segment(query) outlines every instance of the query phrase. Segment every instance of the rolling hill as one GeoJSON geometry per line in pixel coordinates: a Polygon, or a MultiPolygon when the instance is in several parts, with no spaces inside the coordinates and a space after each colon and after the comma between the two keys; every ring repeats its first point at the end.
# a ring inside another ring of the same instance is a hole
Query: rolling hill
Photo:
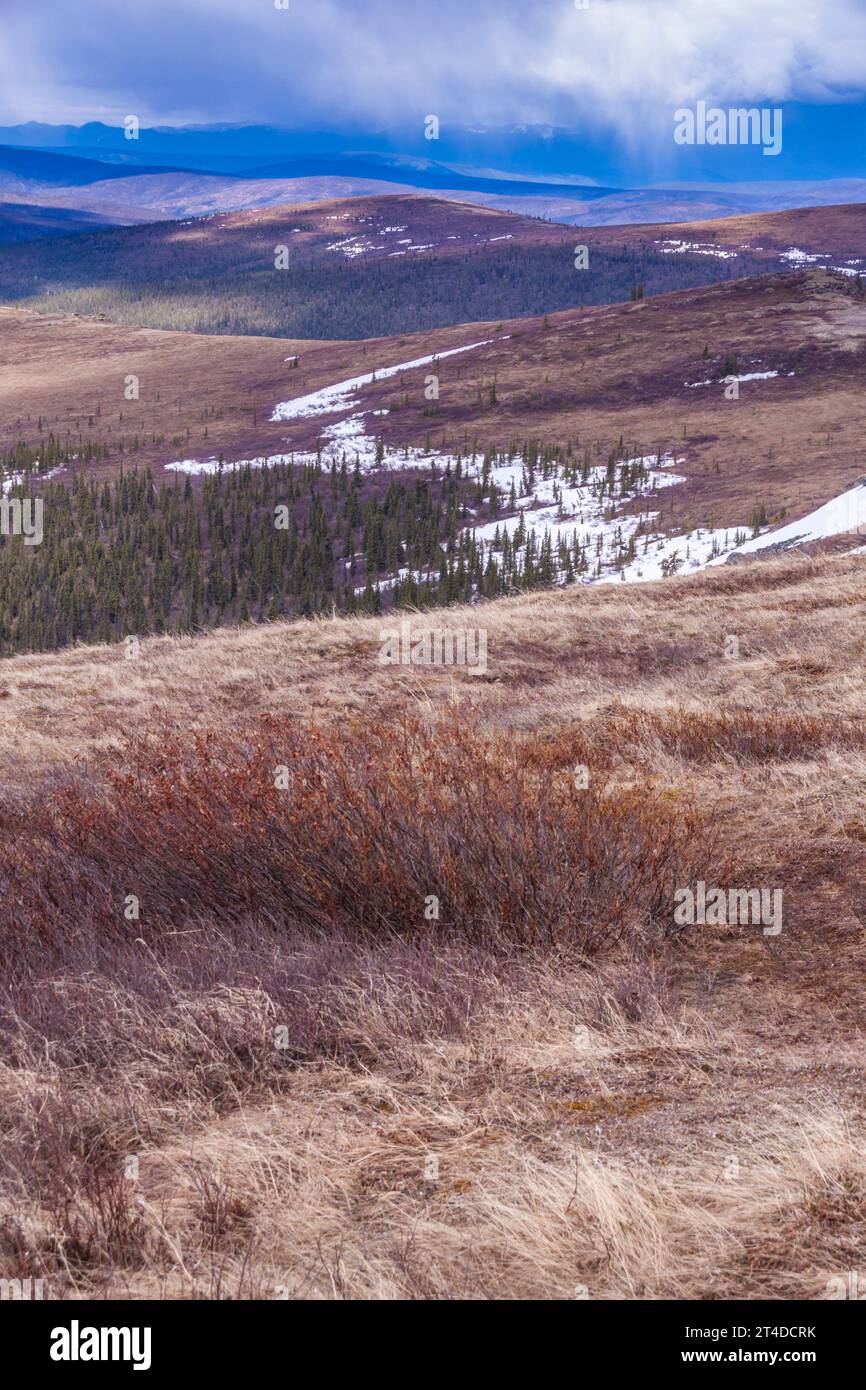
{"type": "Polygon", "coordinates": [[[791,264],[842,264],[852,273],[866,266],[866,206],[860,202],[726,217],[667,224],[663,229],[653,226],[632,225],[621,229],[616,233],[626,244],[652,238],[655,245],[695,252],[723,258],[727,254],[738,256],[745,252],[764,259],[768,265],[777,265],[786,257],[791,264]]]}
{"type": "Polygon", "coordinates": [[[79,129],[30,125],[0,129],[0,192],[8,198],[26,195],[31,203],[97,213],[115,226],[280,204],[428,191],[440,197],[578,226],[608,226],[692,221],[808,206],[863,202],[866,182],[856,178],[748,182],[715,182],[705,174],[694,182],[612,188],[610,177],[597,179],[573,172],[581,165],[581,146],[570,139],[563,144],[545,132],[468,132],[468,146],[455,131],[444,136],[444,158],[430,159],[427,144],[413,154],[399,154],[381,134],[360,147],[335,135],[259,129],[142,130],[139,141],[127,141],[122,130],[95,123],[79,129]],[[511,153],[525,143],[524,155],[514,168],[511,153]],[[488,158],[477,158],[486,145],[488,158]]]}
{"type": "MultiPolygon", "coordinates": [[[[43,187],[78,187],[113,179],[128,178],[129,169],[121,165],[112,165],[102,161],[75,157],[43,150],[34,150],[0,145],[0,189],[19,190],[30,186],[43,187]]],[[[139,168],[140,175],[167,173],[165,166],[144,165],[139,168]]]]}
{"type": "Polygon", "coordinates": [[[866,295],[857,277],[808,268],[615,305],[383,339],[326,343],[166,333],[12,309],[0,313],[6,424],[0,450],[5,469],[26,489],[31,472],[41,473],[52,543],[30,558],[14,540],[0,546],[0,577],[17,617],[0,632],[5,650],[40,649],[72,641],[300,613],[442,604],[558,584],[646,580],[745,558],[779,544],[856,546],[866,524],[861,455],[866,295]],[[84,549],[74,539],[96,507],[102,522],[84,549]],[[67,498],[67,489],[83,470],[101,486],[67,498]],[[274,536],[274,505],[286,505],[287,545],[274,536]],[[114,575],[131,564],[137,577],[118,593],[114,575]]]}
{"type": "Polygon", "coordinates": [[[259,333],[304,338],[361,338],[411,332],[466,321],[505,318],[626,299],[633,290],[654,294],[763,270],[768,261],[747,251],[722,259],[699,254],[670,255],[649,235],[628,240],[609,231],[590,233],[463,203],[415,196],[347,200],[216,215],[203,219],[126,228],[57,242],[48,261],[37,246],[0,247],[0,299],[51,310],[104,315],[123,323],[209,332],[259,333]],[[591,248],[591,267],[577,259],[578,244],[591,248]]]}
{"type": "Polygon", "coordinates": [[[116,218],[74,208],[56,207],[33,204],[22,201],[0,202],[0,244],[35,241],[48,237],[63,237],[116,225],[116,218]]]}
{"type": "MultiPolygon", "coordinates": [[[[254,275],[288,229],[292,265],[353,285],[446,288],[457,318],[477,303],[468,291],[526,265],[571,256],[571,275],[693,274],[723,283],[358,340],[168,331],[21,306],[0,307],[0,460],[8,505],[34,493],[44,501],[44,544],[0,536],[0,1257],[4,1277],[43,1279],[52,1298],[696,1298],[836,1297],[840,1270],[855,1267],[866,1207],[862,1114],[866,730],[862,713],[866,293],[855,267],[861,218],[585,233],[589,269],[573,269],[573,236],[558,227],[439,200],[382,198],[62,239],[55,243],[66,295],[73,275],[254,275]],[[778,895],[778,933],[756,920],[683,923],[675,914],[686,885],[778,895]],[[427,659],[471,642],[484,663],[427,659]]],[[[41,263],[30,248],[3,253],[4,273],[41,263]]]]}
{"type": "Polygon", "coordinates": [[[649,452],[657,446],[686,456],[687,486],[670,493],[684,521],[699,523],[712,511],[720,524],[739,524],[742,510],[763,499],[769,512],[807,510],[841,489],[858,473],[865,315],[856,280],[812,268],[679,292],[654,299],[566,312],[524,320],[498,320],[367,342],[331,342],[165,333],[63,315],[48,316],[13,308],[2,311],[0,407],[5,418],[4,448],[21,439],[34,447],[47,428],[107,447],[116,472],[119,443],[140,436],[140,462],[161,467],[174,449],[194,458],[220,453],[229,461],[314,447],[328,416],[273,420],[275,404],[362,374],[485,340],[484,345],[441,366],[438,402],[424,397],[426,369],[418,368],[359,387],[359,409],[390,450],[440,441],[506,448],[513,439],[538,438],[551,447],[612,447],[621,438],[649,452]],[[725,399],[722,368],[732,355],[743,377],[739,401],[725,399]],[[130,372],[140,379],[140,399],[124,401],[123,382],[130,372]]]}

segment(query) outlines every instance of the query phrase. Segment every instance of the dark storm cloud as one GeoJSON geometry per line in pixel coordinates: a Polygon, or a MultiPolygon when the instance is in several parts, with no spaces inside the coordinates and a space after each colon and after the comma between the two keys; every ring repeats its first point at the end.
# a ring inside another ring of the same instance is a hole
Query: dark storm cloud
{"type": "Polygon", "coordinates": [[[859,0],[762,0],[728,0],[721,6],[702,0],[589,0],[586,10],[569,0],[290,0],[286,11],[272,0],[67,0],[4,0],[0,54],[0,120],[119,120],[130,112],[153,121],[263,121],[281,124],[383,126],[417,121],[434,112],[447,122],[569,122],[594,118],[626,137],[638,135],[647,109],[707,98],[823,101],[862,91],[866,82],[866,14],[859,0]]]}

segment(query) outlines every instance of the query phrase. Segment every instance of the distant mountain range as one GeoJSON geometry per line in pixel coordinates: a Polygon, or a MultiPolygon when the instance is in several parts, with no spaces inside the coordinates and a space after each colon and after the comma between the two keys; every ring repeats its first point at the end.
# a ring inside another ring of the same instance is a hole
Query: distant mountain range
{"type": "Polygon", "coordinates": [[[597,177],[613,170],[612,157],[602,158],[593,140],[545,127],[484,130],[442,126],[439,140],[426,141],[418,129],[400,136],[377,133],[292,132],[261,126],[140,129],[138,140],[126,139],[124,129],[94,122],[80,127],[30,123],[0,130],[0,241],[27,239],[104,224],[117,225],[200,216],[216,212],[352,196],[423,191],[577,226],[683,221],[813,206],[866,201],[866,179],[766,179],[768,161],[751,167],[752,179],[728,180],[717,166],[714,177],[627,184],[597,177]],[[39,213],[38,208],[62,210],[62,218],[39,213]]]}
{"type": "Polygon", "coordinates": [[[44,186],[73,187],[83,186],[109,179],[126,178],[132,173],[140,175],[174,172],[174,166],[138,165],[133,169],[120,164],[48,151],[0,145],[0,178],[7,187],[16,180],[24,184],[36,184],[44,186]]]}
{"type": "Polygon", "coordinates": [[[645,127],[654,137],[641,144],[639,123],[631,142],[617,141],[606,127],[567,130],[547,125],[469,126],[444,122],[433,132],[422,114],[415,123],[392,130],[290,130],[264,125],[220,125],[140,128],[137,140],[126,139],[122,115],[115,126],[96,121],[79,126],[37,123],[0,127],[0,143],[133,166],[156,165],[226,174],[248,174],[293,160],[372,159],[403,169],[408,162],[443,164],[465,173],[600,185],[607,188],[670,187],[686,182],[704,185],[859,178],[866,174],[866,102],[842,101],[821,106],[785,102],[782,151],[768,160],[755,145],[717,147],[679,145],[673,140],[674,110],[670,111],[670,140],[658,128],[658,111],[646,111],[645,127]]]}
{"type": "MultiPolygon", "coordinates": [[[[582,200],[606,197],[621,190],[562,180],[521,179],[515,176],[492,173],[466,173],[432,160],[394,155],[337,153],[286,158],[267,164],[258,164],[232,176],[249,180],[288,180],[333,177],[396,182],[409,187],[498,194],[569,197],[582,200]]],[[[181,172],[216,175],[225,172],[217,167],[198,167],[171,162],[166,164],[144,163],[132,157],[126,162],[92,158],[83,153],[72,155],[49,149],[0,144],[0,179],[53,186],[80,187],[110,179],[181,172]]],[[[215,165],[226,162],[216,158],[215,165]]]]}

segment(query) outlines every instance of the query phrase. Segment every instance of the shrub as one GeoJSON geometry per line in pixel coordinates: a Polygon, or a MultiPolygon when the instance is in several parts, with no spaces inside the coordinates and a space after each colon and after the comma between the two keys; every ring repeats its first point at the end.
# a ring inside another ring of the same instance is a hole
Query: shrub
{"type": "Polygon", "coordinates": [[[709,763],[720,760],[756,763],[812,758],[829,749],[866,748],[866,729],[862,722],[842,717],[734,709],[710,712],[675,709],[658,712],[622,708],[597,720],[588,721],[533,744],[526,751],[527,760],[535,766],[557,770],[578,761],[599,772],[608,772],[619,762],[643,767],[662,751],[690,763],[709,763]]]}
{"type": "Polygon", "coordinates": [[[53,799],[40,798],[6,817],[6,830],[18,841],[0,914],[0,949],[9,963],[22,939],[68,958],[76,940],[92,949],[135,936],[152,943],[205,920],[214,932],[254,920],[260,932],[297,928],[364,939],[442,937],[484,947],[561,945],[592,955],[625,933],[641,935],[666,914],[685,859],[708,854],[708,834],[698,814],[661,795],[612,789],[595,781],[581,792],[568,772],[546,777],[503,736],[488,737],[458,717],[435,723],[405,722],[378,729],[359,724],[339,731],[266,718],[246,736],[214,735],[135,744],[104,785],[79,779],[58,788],[53,799]],[[124,917],[128,894],[140,904],[140,919],[124,917]]]}

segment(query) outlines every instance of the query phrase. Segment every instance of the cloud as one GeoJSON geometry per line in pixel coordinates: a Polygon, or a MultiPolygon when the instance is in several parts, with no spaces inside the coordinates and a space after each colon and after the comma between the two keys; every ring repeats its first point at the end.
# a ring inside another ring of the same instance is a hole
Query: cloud
{"type": "Polygon", "coordinates": [[[289,10],[278,10],[273,0],[148,0],[144,5],[115,0],[4,0],[3,41],[0,51],[0,120],[120,121],[133,111],[146,122],[259,121],[282,125],[391,127],[418,122],[432,112],[448,123],[548,122],[572,127],[587,122],[636,140],[644,129],[648,111],[664,111],[699,98],[740,102],[835,101],[866,92],[866,15],[861,0],[823,0],[820,6],[783,0],[729,0],[717,6],[702,0],[589,0],[585,10],[568,0],[288,0],[289,10]]]}

